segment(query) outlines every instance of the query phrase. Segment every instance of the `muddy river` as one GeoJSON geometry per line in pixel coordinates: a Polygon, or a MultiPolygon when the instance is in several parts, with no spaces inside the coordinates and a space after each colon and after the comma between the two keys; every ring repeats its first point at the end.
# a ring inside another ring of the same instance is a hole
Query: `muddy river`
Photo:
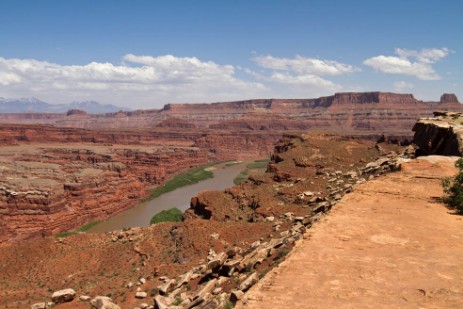
{"type": "Polygon", "coordinates": [[[174,207],[184,211],[189,208],[191,198],[202,191],[209,190],[221,190],[234,186],[233,179],[246,167],[246,163],[242,163],[227,167],[224,163],[213,166],[214,178],[207,179],[194,184],[179,188],[171,192],[165,193],[154,199],[140,204],[115,216],[103,221],[87,231],[96,233],[112,231],[130,227],[141,226],[148,226],[152,217],[156,214],[160,212],[174,207]]]}

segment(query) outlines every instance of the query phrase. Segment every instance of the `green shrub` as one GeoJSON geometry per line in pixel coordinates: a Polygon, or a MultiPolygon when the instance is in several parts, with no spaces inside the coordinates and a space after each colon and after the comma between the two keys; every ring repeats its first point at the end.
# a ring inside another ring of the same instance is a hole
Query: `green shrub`
{"type": "Polygon", "coordinates": [[[154,224],[162,222],[181,222],[183,214],[182,211],[176,208],[170,208],[172,209],[165,210],[153,216],[150,222],[150,224],[154,224]]]}
{"type": "Polygon", "coordinates": [[[248,178],[248,176],[244,173],[242,172],[235,177],[233,181],[235,185],[237,185],[247,180],[248,178]]]}
{"type": "Polygon", "coordinates": [[[191,169],[180,174],[174,177],[168,181],[161,187],[154,189],[149,197],[144,200],[150,200],[155,198],[161,195],[161,194],[169,192],[181,187],[188,185],[197,183],[203,180],[214,177],[213,172],[204,169],[212,165],[213,164],[208,164],[210,165],[195,168],[191,169]]]}
{"type": "Polygon", "coordinates": [[[455,209],[459,214],[463,214],[463,158],[461,158],[454,164],[458,169],[458,173],[453,179],[449,178],[444,179],[443,182],[444,191],[446,195],[444,198],[444,202],[450,207],[455,209]]]}
{"type": "Polygon", "coordinates": [[[246,168],[251,169],[262,169],[267,168],[269,161],[269,159],[263,159],[261,160],[256,160],[252,163],[247,164],[246,167],[246,168]]]}
{"type": "Polygon", "coordinates": [[[84,225],[83,225],[77,229],[76,228],[76,232],[84,232],[90,229],[99,223],[101,222],[97,220],[98,221],[95,221],[88,223],[84,225]]]}
{"type": "Polygon", "coordinates": [[[79,233],[85,232],[93,227],[99,223],[101,222],[99,221],[95,221],[85,224],[78,228],[72,231],[68,231],[60,233],[55,235],[55,237],[60,238],[62,238],[78,234],[79,233]]]}

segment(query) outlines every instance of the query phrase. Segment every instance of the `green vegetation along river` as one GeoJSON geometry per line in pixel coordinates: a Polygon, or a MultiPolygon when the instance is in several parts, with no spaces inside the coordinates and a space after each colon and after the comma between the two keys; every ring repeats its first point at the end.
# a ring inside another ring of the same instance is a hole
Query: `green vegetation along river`
{"type": "Polygon", "coordinates": [[[107,232],[130,227],[141,226],[148,226],[152,217],[161,211],[173,208],[177,208],[182,211],[184,211],[189,208],[191,198],[202,191],[209,190],[221,190],[234,186],[233,179],[246,167],[246,163],[233,164],[227,163],[221,163],[209,168],[213,172],[214,177],[164,193],[150,200],[146,201],[107,220],[103,221],[89,229],[88,232],[107,232]]]}

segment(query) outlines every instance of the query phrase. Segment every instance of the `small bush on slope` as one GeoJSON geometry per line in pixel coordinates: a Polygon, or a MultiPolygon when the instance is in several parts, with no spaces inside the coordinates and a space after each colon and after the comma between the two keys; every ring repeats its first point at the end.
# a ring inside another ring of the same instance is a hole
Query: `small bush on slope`
{"type": "Polygon", "coordinates": [[[444,198],[444,202],[450,207],[456,209],[459,214],[463,214],[463,158],[458,159],[455,164],[458,169],[458,173],[453,179],[449,178],[444,179],[443,182],[444,192],[447,194],[444,198]]]}

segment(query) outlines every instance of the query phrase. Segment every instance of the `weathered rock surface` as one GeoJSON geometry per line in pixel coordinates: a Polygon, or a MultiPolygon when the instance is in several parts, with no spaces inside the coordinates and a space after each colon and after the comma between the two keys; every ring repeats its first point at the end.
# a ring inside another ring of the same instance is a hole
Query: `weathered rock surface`
{"type": "Polygon", "coordinates": [[[456,158],[430,156],[403,163],[401,172],[388,174],[361,185],[343,199],[330,214],[312,227],[288,258],[250,289],[235,308],[438,308],[462,308],[461,287],[463,283],[463,221],[460,216],[453,215],[438,199],[442,194],[441,178],[452,176],[456,171],[454,165],[456,158]]]}
{"type": "Polygon", "coordinates": [[[51,298],[54,303],[62,303],[71,301],[75,298],[76,294],[76,292],[72,289],[64,289],[62,290],[56,291],[52,294],[51,298]]]}
{"type": "Polygon", "coordinates": [[[104,296],[98,296],[91,300],[91,304],[94,308],[99,309],[121,309],[118,305],[114,304],[111,298],[104,296]]]}
{"type": "MultiPolygon", "coordinates": [[[[430,155],[434,154],[441,155],[459,156],[463,155],[463,114],[455,112],[435,112],[433,118],[420,118],[413,128],[414,133],[413,143],[419,147],[419,154],[426,155],[430,155]]],[[[446,99],[452,101],[452,97],[446,99]]]]}
{"type": "Polygon", "coordinates": [[[101,220],[134,206],[146,194],[149,186],[160,184],[173,175],[191,167],[208,163],[207,153],[195,147],[182,147],[112,146],[90,145],[86,146],[69,144],[0,146],[0,231],[0,243],[51,235],[77,227],[94,220],[101,220]]]}

